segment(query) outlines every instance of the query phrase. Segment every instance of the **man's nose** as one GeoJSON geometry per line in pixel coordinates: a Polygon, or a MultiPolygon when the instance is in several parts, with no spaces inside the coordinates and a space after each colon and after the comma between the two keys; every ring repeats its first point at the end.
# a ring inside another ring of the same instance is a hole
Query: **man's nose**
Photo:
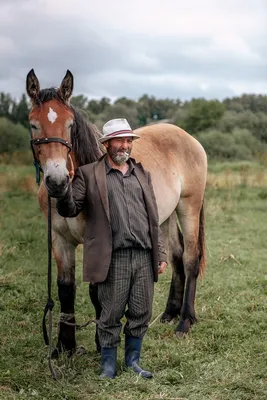
{"type": "Polygon", "coordinates": [[[121,147],[125,150],[129,149],[128,148],[128,144],[125,140],[125,142],[123,142],[121,147]]]}

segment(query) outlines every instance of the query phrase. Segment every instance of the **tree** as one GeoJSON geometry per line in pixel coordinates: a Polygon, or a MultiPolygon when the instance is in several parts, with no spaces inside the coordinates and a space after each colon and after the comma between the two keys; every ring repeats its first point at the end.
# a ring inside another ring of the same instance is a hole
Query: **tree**
{"type": "Polygon", "coordinates": [[[27,129],[20,124],[15,124],[10,121],[6,118],[0,118],[0,153],[12,153],[16,151],[25,150],[29,150],[30,148],[29,137],[29,133],[27,129]]]}
{"type": "Polygon", "coordinates": [[[78,96],[74,96],[71,98],[71,102],[72,106],[78,109],[84,110],[86,108],[88,101],[87,97],[86,97],[83,95],[76,95],[78,96]]]}
{"type": "Polygon", "coordinates": [[[125,106],[130,108],[131,107],[136,108],[136,102],[134,100],[126,98],[127,97],[121,97],[116,100],[115,99],[114,105],[121,104],[125,105],[125,106]]]}
{"type": "Polygon", "coordinates": [[[5,117],[11,119],[12,111],[15,103],[12,99],[10,95],[2,92],[0,94],[0,117],[5,117]]]}
{"type": "Polygon", "coordinates": [[[220,160],[251,160],[255,157],[261,152],[265,149],[261,142],[251,135],[251,133],[247,130],[242,130],[237,128],[233,133],[223,133],[215,129],[211,129],[205,132],[200,132],[197,136],[197,138],[204,148],[207,153],[209,159],[220,160]]]}
{"type": "Polygon", "coordinates": [[[185,117],[184,124],[184,129],[190,133],[195,134],[198,132],[203,131],[216,126],[218,122],[223,115],[225,111],[225,105],[217,100],[212,100],[208,101],[204,99],[193,99],[189,105],[187,116],[185,117]]]}
{"type": "Polygon", "coordinates": [[[139,123],[136,109],[131,107],[127,107],[125,104],[117,103],[107,109],[96,117],[95,123],[101,131],[103,126],[108,120],[115,118],[126,118],[130,125],[132,129],[139,127],[139,123]]]}
{"type": "Polygon", "coordinates": [[[14,122],[22,124],[24,127],[29,128],[29,124],[28,117],[30,109],[30,107],[25,94],[23,94],[18,104],[14,104],[14,106],[12,112],[12,119],[14,122]]]}

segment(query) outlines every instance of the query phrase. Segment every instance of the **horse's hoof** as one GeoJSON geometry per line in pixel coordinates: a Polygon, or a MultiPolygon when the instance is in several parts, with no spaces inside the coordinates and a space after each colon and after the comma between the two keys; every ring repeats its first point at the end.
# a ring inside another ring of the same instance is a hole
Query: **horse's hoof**
{"type": "Polygon", "coordinates": [[[163,323],[173,324],[175,322],[173,322],[175,318],[176,317],[168,313],[164,312],[160,319],[160,322],[163,323]]]}
{"type": "Polygon", "coordinates": [[[186,336],[186,335],[189,331],[191,327],[191,323],[189,319],[185,319],[187,320],[182,320],[180,321],[176,330],[176,336],[180,338],[182,338],[186,336]]]}
{"type": "Polygon", "coordinates": [[[187,333],[186,332],[176,331],[176,333],[175,334],[178,339],[182,339],[186,337],[187,333]]]}

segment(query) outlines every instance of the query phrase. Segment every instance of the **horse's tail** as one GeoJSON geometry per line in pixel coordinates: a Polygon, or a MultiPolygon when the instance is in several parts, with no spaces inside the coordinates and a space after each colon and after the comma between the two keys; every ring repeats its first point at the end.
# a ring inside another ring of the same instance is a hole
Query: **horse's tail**
{"type": "Polygon", "coordinates": [[[204,204],[204,200],[203,202],[199,217],[199,237],[198,241],[199,251],[199,259],[200,273],[200,277],[203,277],[207,262],[206,254],[206,250],[205,231],[205,219],[204,204]]]}

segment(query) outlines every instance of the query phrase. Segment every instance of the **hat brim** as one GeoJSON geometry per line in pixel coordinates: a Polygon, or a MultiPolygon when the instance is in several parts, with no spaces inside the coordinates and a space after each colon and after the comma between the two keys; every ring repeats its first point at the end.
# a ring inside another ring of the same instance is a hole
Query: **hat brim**
{"type": "Polygon", "coordinates": [[[140,136],[133,133],[132,134],[128,133],[123,133],[119,134],[116,134],[118,135],[107,137],[109,136],[99,138],[99,142],[102,143],[106,142],[106,141],[120,137],[132,137],[134,141],[135,140],[140,138],[140,136]]]}

